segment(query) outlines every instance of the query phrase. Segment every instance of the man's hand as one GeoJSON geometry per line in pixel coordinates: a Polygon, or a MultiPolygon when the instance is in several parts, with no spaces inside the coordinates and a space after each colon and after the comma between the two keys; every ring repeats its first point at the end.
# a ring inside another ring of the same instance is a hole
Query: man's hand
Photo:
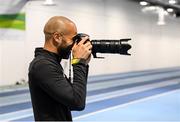
{"type": "Polygon", "coordinates": [[[90,38],[87,36],[85,37],[83,37],[81,41],[77,44],[78,43],[75,43],[72,49],[72,52],[73,58],[81,59],[85,59],[87,63],[89,63],[91,55],[92,43],[91,45],[90,41],[88,41],[85,43],[86,40],[90,38]]]}

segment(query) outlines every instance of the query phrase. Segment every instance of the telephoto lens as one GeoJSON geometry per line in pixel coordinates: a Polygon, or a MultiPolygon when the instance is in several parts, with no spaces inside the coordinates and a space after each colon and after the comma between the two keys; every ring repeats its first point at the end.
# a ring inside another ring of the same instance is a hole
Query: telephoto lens
{"type": "MultiPolygon", "coordinates": [[[[128,53],[128,50],[131,49],[131,45],[127,43],[127,42],[132,39],[128,38],[127,39],[113,40],[105,40],[107,39],[101,40],[91,40],[92,48],[92,53],[94,58],[98,58],[96,54],[99,53],[104,53],[115,54],[128,55],[132,55],[128,53]]],[[[79,43],[80,42],[82,37],[88,36],[89,35],[82,33],[77,34],[73,39],[75,43],[76,42],[79,43]]],[[[90,40],[86,40],[89,41],[90,41],[90,40]]]]}

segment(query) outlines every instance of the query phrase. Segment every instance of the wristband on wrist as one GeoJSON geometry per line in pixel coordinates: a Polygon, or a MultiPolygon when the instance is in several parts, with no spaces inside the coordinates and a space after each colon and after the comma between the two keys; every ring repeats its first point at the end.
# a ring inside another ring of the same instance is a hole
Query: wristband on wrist
{"type": "Polygon", "coordinates": [[[73,58],[71,61],[72,66],[73,65],[76,64],[80,64],[87,65],[86,62],[86,60],[85,59],[73,58]]]}
{"type": "Polygon", "coordinates": [[[78,64],[79,63],[81,59],[75,58],[74,57],[71,61],[71,64],[78,64]]]}

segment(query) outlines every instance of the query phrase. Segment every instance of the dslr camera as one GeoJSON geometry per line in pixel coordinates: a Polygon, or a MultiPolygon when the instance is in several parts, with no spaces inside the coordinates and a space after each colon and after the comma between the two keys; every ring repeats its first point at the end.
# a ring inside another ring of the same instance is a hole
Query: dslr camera
{"type": "MultiPolygon", "coordinates": [[[[125,38],[127,39],[113,40],[91,40],[91,42],[88,38],[85,43],[88,41],[90,41],[92,45],[92,54],[94,58],[103,58],[101,57],[97,57],[97,53],[104,53],[115,54],[128,55],[132,55],[128,53],[128,50],[131,49],[131,45],[127,43],[127,42],[132,39],[128,38],[125,38]]],[[[74,44],[75,42],[78,43],[80,42],[82,37],[85,37],[89,35],[83,33],[79,33],[73,38],[74,44]]]]}

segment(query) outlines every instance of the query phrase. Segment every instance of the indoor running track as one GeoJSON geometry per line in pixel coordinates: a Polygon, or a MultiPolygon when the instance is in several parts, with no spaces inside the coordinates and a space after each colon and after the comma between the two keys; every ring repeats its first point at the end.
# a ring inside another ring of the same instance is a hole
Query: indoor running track
{"type": "MultiPolygon", "coordinates": [[[[85,110],[81,112],[73,112],[73,120],[76,121],[127,121],[135,122],[144,121],[173,121],[180,122],[180,67],[171,67],[173,68],[168,68],[148,70],[132,72],[112,74],[89,77],[88,83],[87,104],[85,110]]],[[[0,121],[34,121],[33,116],[31,103],[29,93],[28,87],[21,87],[23,88],[18,88],[4,89],[0,91],[0,121]]]]}

